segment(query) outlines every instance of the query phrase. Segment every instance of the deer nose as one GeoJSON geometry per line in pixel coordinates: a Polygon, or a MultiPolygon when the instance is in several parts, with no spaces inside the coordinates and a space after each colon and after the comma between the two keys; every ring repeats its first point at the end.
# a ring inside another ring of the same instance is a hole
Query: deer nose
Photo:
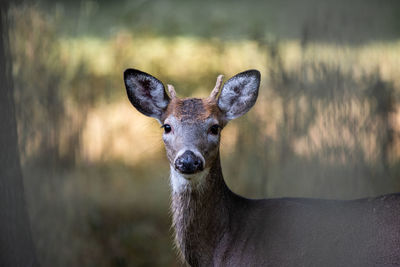
{"type": "Polygon", "coordinates": [[[197,172],[203,170],[203,164],[202,160],[191,151],[187,149],[184,153],[175,160],[175,168],[182,173],[187,174],[192,174],[197,172]]]}

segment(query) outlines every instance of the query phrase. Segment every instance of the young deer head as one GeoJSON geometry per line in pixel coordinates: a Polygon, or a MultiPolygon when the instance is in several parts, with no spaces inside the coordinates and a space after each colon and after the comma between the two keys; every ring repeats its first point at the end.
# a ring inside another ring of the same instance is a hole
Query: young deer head
{"type": "Polygon", "coordinates": [[[223,76],[219,76],[215,87],[208,98],[201,99],[195,98],[178,98],[173,87],[168,85],[170,96],[168,96],[162,83],[154,77],[138,70],[129,69],[123,74],[129,99],[136,109],[145,115],[152,117],[158,120],[164,129],[163,138],[171,168],[171,182],[174,191],[178,191],[181,187],[189,184],[194,185],[200,185],[219,155],[220,132],[229,121],[246,113],[256,102],[260,80],[260,73],[256,70],[249,70],[238,74],[230,79],[225,83],[218,98],[223,76]]]}

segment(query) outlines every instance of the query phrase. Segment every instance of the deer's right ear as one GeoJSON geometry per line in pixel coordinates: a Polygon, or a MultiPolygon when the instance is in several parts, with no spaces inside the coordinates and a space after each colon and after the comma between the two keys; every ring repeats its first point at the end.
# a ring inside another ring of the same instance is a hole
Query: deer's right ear
{"type": "Polygon", "coordinates": [[[162,83],[156,78],[144,72],[134,69],[127,69],[124,73],[124,80],[127,92],[128,97],[133,106],[139,111],[145,115],[155,118],[161,122],[161,119],[169,103],[170,99],[166,92],[164,87],[162,83]]]}

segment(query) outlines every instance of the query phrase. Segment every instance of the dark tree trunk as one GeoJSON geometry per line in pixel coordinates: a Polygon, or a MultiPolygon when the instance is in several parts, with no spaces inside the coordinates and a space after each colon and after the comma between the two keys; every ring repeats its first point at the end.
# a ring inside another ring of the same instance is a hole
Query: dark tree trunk
{"type": "Polygon", "coordinates": [[[17,266],[38,266],[30,230],[30,225],[25,203],[21,169],[19,159],[17,133],[13,94],[13,88],[8,38],[8,29],[7,14],[8,4],[0,0],[0,267],[17,266]]]}

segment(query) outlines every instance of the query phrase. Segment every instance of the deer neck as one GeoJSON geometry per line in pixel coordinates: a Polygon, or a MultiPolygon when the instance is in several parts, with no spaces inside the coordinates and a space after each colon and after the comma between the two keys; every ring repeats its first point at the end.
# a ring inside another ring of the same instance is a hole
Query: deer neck
{"type": "Polygon", "coordinates": [[[229,222],[228,205],[232,193],[225,184],[222,173],[219,157],[219,155],[213,166],[205,170],[191,181],[187,181],[184,177],[176,177],[179,176],[171,167],[172,201],[173,225],[175,232],[175,240],[184,257],[192,266],[205,265],[209,265],[213,257],[213,253],[227,228],[229,222]]]}

